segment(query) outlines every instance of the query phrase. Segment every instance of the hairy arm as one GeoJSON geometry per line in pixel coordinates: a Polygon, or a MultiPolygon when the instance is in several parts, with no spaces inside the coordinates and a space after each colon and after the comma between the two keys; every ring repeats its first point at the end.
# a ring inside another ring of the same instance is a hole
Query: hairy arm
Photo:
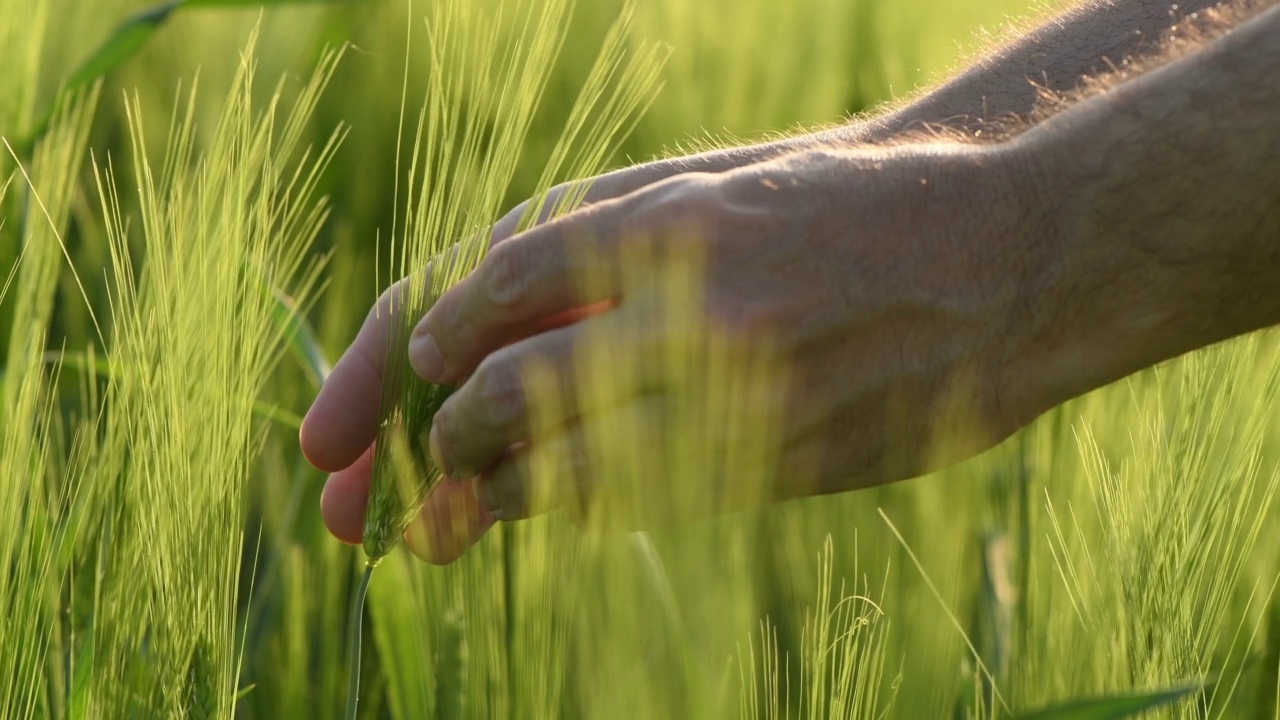
{"type": "Polygon", "coordinates": [[[1041,304],[1039,327],[1045,328],[1027,359],[1038,377],[1054,379],[1039,391],[1042,408],[1187,351],[1280,322],[1280,81],[1280,4],[1233,25],[1212,41],[1191,37],[1172,49],[1178,57],[1094,94],[1041,122],[1009,142],[1017,152],[1033,160],[1044,180],[1043,200],[1055,207],[1056,233],[1036,284],[1054,301],[1041,304]]]}
{"type": "Polygon", "coordinates": [[[1029,115],[1043,96],[1069,93],[1085,78],[1106,72],[1132,58],[1158,51],[1164,34],[1187,17],[1220,5],[1231,6],[1236,0],[1089,0],[1015,37],[1011,42],[979,58],[943,85],[872,124],[870,141],[926,123],[966,130],[980,130],[990,122],[1029,115]]]}
{"type": "MultiPolygon", "coordinates": [[[[1224,338],[1280,322],[1280,53],[1280,10],[1261,11],[1211,42],[1187,41],[1182,56],[1152,70],[1132,65],[1082,94],[1068,92],[1115,52],[1115,64],[1169,27],[1172,4],[1131,2],[1083,7],[1015,42],[934,92],[880,119],[819,135],[766,148],[761,158],[736,149],[620,171],[593,186],[593,206],[551,221],[495,248],[478,271],[448,293],[420,323],[414,367],[432,382],[443,381],[434,364],[458,377],[483,365],[489,378],[517,377],[524,358],[550,347],[569,359],[580,327],[568,326],[520,340],[510,330],[588,304],[564,281],[579,256],[554,249],[559,238],[619,238],[622,226],[656,232],[685,221],[714,230],[708,254],[720,262],[717,308],[754,307],[755,317],[781,317],[814,381],[795,395],[808,421],[782,424],[799,434],[791,447],[845,468],[847,486],[901,478],[922,468],[896,461],[888,440],[919,450],[935,433],[929,422],[949,373],[975,379],[966,405],[980,410],[991,443],[1058,403],[1153,363],[1224,338]],[[928,121],[1006,121],[1009,113],[1039,120],[1008,140],[986,143],[875,143],[928,121]],[[1069,96],[1046,120],[1028,78],[1069,96]],[[909,411],[890,416],[902,397],[909,411]]],[[[323,501],[326,522],[338,537],[358,542],[368,485],[387,323],[374,313],[308,412],[300,442],[315,466],[333,471],[323,501]]],[[[511,393],[484,393],[477,372],[450,401],[444,465],[482,471],[492,486],[518,486],[518,460],[492,462],[494,448],[520,444],[522,414],[511,393]],[[506,417],[508,434],[475,432],[477,417],[506,417]]],[[[465,483],[448,482],[427,503],[415,550],[436,562],[449,562],[494,522],[465,483]]],[[[601,319],[612,324],[619,348],[664,334],[616,308],[601,319]]],[[[514,231],[516,213],[495,228],[495,241],[514,231]]]]}
{"type": "MultiPolygon", "coordinates": [[[[481,507],[505,521],[530,516],[538,458],[570,458],[563,474],[540,490],[560,495],[540,507],[583,507],[581,499],[607,487],[607,475],[591,465],[592,432],[640,417],[653,428],[674,427],[686,389],[678,380],[638,384],[611,398],[607,408],[564,399],[541,430],[531,421],[522,372],[537,361],[561,374],[559,387],[573,387],[581,351],[595,343],[655,359],[675,336],[651,309],[657,301],[650,281],[626,283],[637,264],[626,253],[638,238],[660,256],[695,243],[708,262],[702,307],[688,311],[743,342],[735,359],[745,361],[761,336],[789,372],[785,402],[763,402],[749,410],[778,423],[779,467],[813,469],[776,474],[771,487],[775,499],[840,491],[912,477],[983,451],[1055,405],[1149,365],[1222,339],[1280,322],[1280,83],[1280,8],[1247,18],[1243,5],[1181,25],[1156,61],[1127,65],[1051,106],[1057,111],[1024,131],[989,143],[938,142],[818,148],[724,172],[685,174],[551,221],[494,248],[474,273],[443,296],[418,325],[409,353],[417,373],[433,383],[466,380],[435,416],[430,443],[438,465],[454,478],[473,478],[481,507]],[[511,329],[600,301],[611,309],[581,323],[528,337],[511,329]],[[578,272],[593,278],[590,290],[574,289],[578,272]]],[[[732,455],[727,442],[707,447],[711,456],[732,455]]]]}
{"type": "Polygon", "coordinates": [[[1090,0],[1057,15],[982,56],[951,79],[891,111],[824,131],[753,145],[723,149],[649,163],[602,176],[591,197],[613,197],[679,172],[720,172],[795,151],[830,143],[877,143],[929,125],[972,131],[992,122],[1031,114],[1042,92],[1065,93],[1072,90],[1083,78],[1122,63],[1126,57],[1143,54],[1155,47],[1163,33],[1185,16],[1217,5],[1224,0],[1090,0]]]}

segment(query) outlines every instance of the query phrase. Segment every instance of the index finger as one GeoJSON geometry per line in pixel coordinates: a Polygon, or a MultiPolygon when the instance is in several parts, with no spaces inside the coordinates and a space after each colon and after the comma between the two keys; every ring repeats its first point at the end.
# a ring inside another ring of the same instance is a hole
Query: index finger
{"type": "Polygon", "coordinates": [[[492,248],[472,273],[441,296],[415,328],[409,350],[414,370],[429,382],[454,382],[466,376],[488,354],[526,334],[547,318],[593,305],[615,302],[621,290],[621,257],[624,246],[662,240],[662,233],[673,228],[693,231],[715,207],[714,176],[703,173],[688,173],[657,182],[631,194],[591,204],[525,231],[492,248]]]}
{"type": "MultiPolygon", "coordinates": [[[[381,419],[382,385],[392,321],[390,314],[391,297],[403,287],[403,279],[387,291],[370,312],[356,338],[335,365],[304,418],[298,439],[304,456],[317,469],[332,473],[348,468],[373,444],[381,419]]],[[[539,332],[574,323],[587,316],[604,311],[605,307],[595,306],[559,314],[541,321],[532,331],[539,332]]]]}
{"type": "Polygon", "coordinates": [[[315,468],[328,472],[337,472],[353,464],[373,443],[379,426],[383,375],[393,320],[391,316],[392,300],[405,287],[402,279],[386,291],[370,311],[356,337],[332,369],[304,418],[298,439],[304,456],[315,468]]]}
{"type": "MultiPolygon", "coordinates": [[[[373,444],[380,422],[383,377],[393,324],[392,307],[405,307],[398,296],[408,290],[406,278],[395,283],[383,293],[368,314],[355,338],[330,372],[305,417],[299,435],[300,447],[308,462],[320,470],[332,473],[350,467],[373,444]]],[[[491,232],[489,243],[491,247],[511,237],[525,206],[521,205],[499,220],[491,232]]]]}
{"type": "MultiPolygon", "coordinates": [[[[305,458],[316,468],[329,473],[348,468],[373,444],[379,426],[383,379],[390,336],[393,328],[391,313],[393,299],[407,288],[405,280],[401,280],[384,292],[367,316],[357,336],[335,365],[307,413],[300,431],[299,441],[305,458]]],[[[529,205],[524,203],[507,213],[492,229],[488,243],[491,248],[511,238],[529,205]]],[[[564,307],[523,327],[517,336],[531,333],[569,317],[579,308],[564,307]]]]}

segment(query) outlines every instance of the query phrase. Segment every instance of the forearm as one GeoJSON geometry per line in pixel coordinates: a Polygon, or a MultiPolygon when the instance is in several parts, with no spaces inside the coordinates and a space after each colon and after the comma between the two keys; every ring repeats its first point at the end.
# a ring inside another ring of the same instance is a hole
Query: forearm
{"type": "Polygon", "coordinates": [[[1055,206],[1057,221],[1044,275],[1035,282],[1047,300],[1040,323],[1046,330],[1031,360],[1059,385],[1048,389],[1050,401],[1065,399],[1157,362],[1224,339],[1280,323],[1280,81],[1280,5],[1272,5],[1200,49],[1093,96],[1039,124],[1011,142],[1017,152],[1037,163],[1045,183],[1040,200],[1055,206]]]}
{"type": "Polygon", "coordinates": [[[1220,0],[1092,0],[1044,23],[986,55],[949,80],[896,109],[819,132],[800,135],[747,146],[727,148],[659,161],[626,170],[625,183],[652,182],[678,172],[719,172],[825,144],[877,143],[932,124],[970,132],[992,121],[1031,114],[1041,88],[1063,93],[1075,87],[1082,79],[1149,49],[1179,18],[1217,4],[1220,0]]]}
{"type": "Polygon", "coordinates": [[[1088,0],[1020,35],[1007,44],[983,56],[948,81],[895,111],[869,123],[871,134],[882,137],[932,124],[970,131],[984,128],[988,123],[1031,115],[1044,90],[1054,94],[1069,93],[1086,77],[1103,73],[1132,57],[1139,57],[1157,50],[1163,34],[1186,17],[1216,6],[1229,6],[1236,0],[1088,0]]]}

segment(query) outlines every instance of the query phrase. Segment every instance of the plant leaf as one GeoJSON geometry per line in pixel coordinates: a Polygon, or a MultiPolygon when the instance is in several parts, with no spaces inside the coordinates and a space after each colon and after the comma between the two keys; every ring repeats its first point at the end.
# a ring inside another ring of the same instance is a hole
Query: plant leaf
{"type": "MultiPolygon", "coordinates": [[[[109,380],[114,376],[108,360],[101,357],[89,358],[85,353],[70,353],[48,352],[44,358],[46,363],[60,365],[83,371],[89,371],[104,379],[109,380]]],[[[302,417],[278,406],[255,400],[252,413],[262,418],[279,424],[293,430],[301,430],[302,417]]]]}
{"type": "Polygon", "coordinates": [[[273,289],[272,294],[275,301],[273,308],[273,316],[290,351],[306,374],[313,387],[318,389],[330,372],[331,366],[318,342],[310,325],[302,313],[298,311],[292,298],[280,291],[273,289]]]}
{"type": "Polygon", "coordinates": [[[27,155],[36,142],[46,133],[58,104],[71,95],[91,85],[131,59],[149,40],[174,11],[182,7],[229,7],[233,8],[277,6],[291,4],[330,4],[352,0],[170,0],[141,11],[126,19],[81,65],[61,87],[34,127],[17,145],[19,154],[27,155]]]}
{"type": "Polygon", "coordinates": [[[302,422],[302,418],[291,412],[274,405],[270,405],[259,401],[255,401],[253,407],[254,414],[269,421],[273,421],[281,425],[297,431],[301,430],[302,422]]]}
{"type": "Polygon", "coordinates": [[[1206,680],[1182,686],[1149,692],[1119,694],[1071,701],[1063,704],[1018,715],[1017,720],[1116,720],[1130,717],[1142,712],[1183,699],[1191,694],[1202,691],[1214,681],[1206,680]]]}
{"type": "Polygon", "coordinates": [[[88,709],[90,692],[94,675],[95,645],[94,634],[91,628],[87,631],[88,638],[84,641],[80,650],[73,658],[74,667],[68,712],[68,717],[72,720],[79,720],[89,717],[88,709]]]}
{"type": "Polygon", "coordinates": [[[104,379],[111,379],[113,375],[109,361],[105,357],[96,356],[91,359],[86,353],[67,353],[55,351],[45,352],[43,359],[46,364],[63,366],[82,371],[90,371],[104,379]]]}
{"type": "Polygon", "coordinates": [[[63,85],[60,94],[64,94],[84,87],[118,67],[138,52],[152,36],[158,27],[164,23],[173,11],[184,4],[182,0],[171,0],[160,5],[138,12],[120,25],[115,30],[63,85]]]}
{"type": "Polygon", "coordinates": [[[134,56],[147,42],[173,11],[182,5],[184,0],[171,0],[162,4],[139,12],[127,19],[90,55],[61,87],[49,107],[45,110],[34,128],[20,144],[21,152],[26,154],[47,131],[52,117],[59,103],[76,92],[92,84],[134,56]]]}

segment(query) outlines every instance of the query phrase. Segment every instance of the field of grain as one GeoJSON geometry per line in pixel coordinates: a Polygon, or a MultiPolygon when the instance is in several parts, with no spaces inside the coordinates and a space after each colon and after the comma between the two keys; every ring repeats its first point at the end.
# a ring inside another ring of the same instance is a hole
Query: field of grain
{"type": "MultiPolygon", "coordinates": [[[[1033,8],[1026,1],[757,0],[351,0],[344,2],[205,0],[2,0],[0,7],[0,435],[0,718],[343,718],[353,671],[349,613],[366,555],[326,533],[318,509],[325,476],[308,465],[297,446],[302,414],[385,285],[549,186],[657,156],[837,123],[928,87],[1033,8]]],[[[898,484],[662,524],[637,533],[549,516],[498,526],[458,563],[435,568],[394,546],[372,576],[358,651],[359,718],[877,718],[1120,717],[1163,700],[1150,717],[1274,717],[1280,704],[1280,573],[1273,497],[1280,479],[1280,348],[1272,331],[1199,351],[1063,405],[990,452],[936,474],[898,484]]],[[[601,470],[677,515],[707,503],[697,479],[721,472],[748,496],[772,473],[768,427],[742,427],[743,452],[727,458],[700,453],[697,423],[668,430],[689,441],[662,455],[625,427],[606,437],[601,470]]],[[[768,372],[711,366],[698,401],[727,423],[739,399],[770,384],[768,372]]],[[[582,387],[605,393],[627,362],[604,355],[582,387]]]]}

